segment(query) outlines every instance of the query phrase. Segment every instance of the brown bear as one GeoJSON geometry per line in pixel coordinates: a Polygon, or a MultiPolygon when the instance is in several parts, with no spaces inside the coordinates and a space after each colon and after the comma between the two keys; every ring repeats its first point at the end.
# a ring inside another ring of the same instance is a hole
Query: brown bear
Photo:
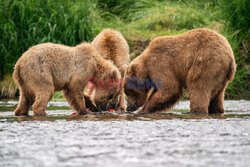
{"type": "Polygon", "coordinates": [[[228,82],[233,80],[236,69],[236,64],[232,50],[228,42],[223,36],[212,30],[206,29],[194,29],[183,34],[175,36],[167,36],[155,38],[149,45],[147,49],[139,56],[132,61],[125,73],[123,86],[128,100],[128,111],[135,110],[139,107],[143,106],[140,112],[145,112],[147,113],[159,111],[171,108],[179,99],[182,94],[182,88],[186,89],[190,98],[190,107],[191,113],[224,113],[223,103],[224,97],[224,92],[227,86],[228,82]]]}
{"type": "MultiPolygon", "coordinates": [[[[99,33],[94,39],[91,44],[94,46],[97,51],[103,58],[112,62],[119,70],[122,76],[123,76],[126,69],[129,64],[130,60],[129,51],[129,47],[127,42],[120,32],[110,29],[105,29],[99,33]]],[[[88,88],[87,93],[85,96],[93,97],[98,96],[102,96],[102,92],[99,91],[99,93],[95,91],[93,90],[95,89],[89,89],[88,88]]],[[[125,94],[123,93],[120,100],[120,104],[119,108],[125,111],[126,111],[126,107],[124,103],[125,98],[125,94]]],[[[114,108],[111,106],[109,106],[109,108],[114,108]]]]}
{"type": "MultiPolygon", "coordinates": [[[[88,78],[98,78],[105,81],[107,79],[113,79],[113,85],[117,87],[117,82],[114,80],[121,80],[121,75],[117,68],[111,63],[102,58],[96,51],[91,44],[83,43],[73,47],[71,47],[59,44],[47,43],[43,44],[39,44],[30,48],[29,50],[25,52],[17,62],[14,69],[13,78],[20,90],[20,97],[18,106],[15,111],[15,115],[28,115],[29,109],[33,104],[34,115],[39,116],[45,116],[46,114],[45,110],[48,102],[56,91],[62,90],[69,103],[76,111],[78,115],[87,114],[93,114],[86,106],[83,94],[83,90],[87,83],[88,78]]],[[[116,98],[116,102],[121,95],[121,89],[117,89],[103,89],[102,97],[98,96],[94,98],[95,104],[108,104],[110,100],[109,97],[116,98]]]]}

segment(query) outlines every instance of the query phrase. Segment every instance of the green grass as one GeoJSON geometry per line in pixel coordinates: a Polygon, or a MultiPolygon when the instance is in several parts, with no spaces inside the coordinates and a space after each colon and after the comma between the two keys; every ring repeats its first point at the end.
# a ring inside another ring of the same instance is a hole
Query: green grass
{"type": "Polygon", "coordinates": [[[217,2],[222,12],[222,16],[225,27],[224,30],[224,35],[226,36],[230,43],[234,52],[237,65],[237,70],[234,81],[230,83],[228,87],[226,96],[229,98],[233,97],[240,98],[244,98],[249,99],[250,93],[250,55],[249,53],[250,45],[250,2],[249,0],[222,0],[217,2]]]}
{"type": "Polygon", "coordinates": [[[62,93],[63,92],[55,92],[54,96],[53,94],[52,100],[64,99],[64,97],[62,93]]]}
{"type": "MultiPolygon", "coordinates": [[[[45,1],[39,0],[2,0],[0,3],[0,47],[0,79],[3,79],[12,74],[14,65],[20,56],[30,47],[39,43],[49,42],[60,43],[72,46],[84,41],[90,41],[103,29],[109,27],[117,30],[121,32],[129,42],[131,55],[132,59],[140,54],[154,37],[166,35],[176,35],[187,31],[191,29],[205,27],[213,29],[226,36],[234,51],[237,64],[237,72],[234,81],[230,83],[226,92],[226,98],[250,98],[249,87],[250,69],[249,64],[250,28],[249,30],[250,16],[249,17],[250,5],[248,0],[170,0],[157,0],[153,1],[145,0],[49,0],[45,1]]],[[[2,81],[0,84],[1,89],[8,90],[8,86],[13,87],[13,85],[3,84],[7,82],[2,81]]],[[[62,98],[61,94],[57,93],[54,98],[62,98]]]]}
{"type": "Polygon", "coordinates": [[[88,0],[77,1],[65,0],[64,1],[58,0],[49,0],[45,1],[41,0],[25,0],[21,1],[15,0],[4,0],[0,2],[0,24],[1,40],[0,44],[1,62],[1,79],[6,73],[10,73],[13,71],[13,67],[18,58],[30,47],[36,44],[41,43],[48,42],[61,43],[72,46],[84,41],[90,41],[102,29],[96,24],[102,24],[102,20],[94,4],[88,0]]]}
{"type": "Polygon", "coordinates": [[[219,24],[213,15],[217,12],[214,11],[210,17],[207,17],[207,12],[202,11],[202,10],[191,7],[185,4],[177,4],[179,5],[167,2],[164,3],[159,3],[155,5],[151,8],[146,11],[143,15],[143,17],[128,24],[127,26],[135,32],[134,38],[138,38],[137,36],[141,37],[145,39],[151,39],[157,36],[168,35],[176,35],[187,31],[191,29],[204,27],[213,28],[217,24],[219,24]]]}

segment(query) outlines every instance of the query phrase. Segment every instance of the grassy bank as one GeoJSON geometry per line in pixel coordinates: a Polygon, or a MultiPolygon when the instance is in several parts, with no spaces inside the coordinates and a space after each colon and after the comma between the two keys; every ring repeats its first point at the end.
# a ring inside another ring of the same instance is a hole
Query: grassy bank
{"type": "MultiPolygon", "coordinates": [[[[0,97],[7,97],[16,96],[12,93],[8,94],[8,90],[13,91],[12,87],[17,88],[12,83],[10,76],[13,71],[13,66],[18,59],[29,47],[39,43],[49,42],[62,43],[71,46],[73,46],[83,41],[90,41],[103,29],[109,27],[117,30],[121,32],[129,42],[131,55],[131,59],[139,55],[153,38],[157,36],[179,34],[195,28],[206,27],[217,31],[227,37],[234,51],[238,67],[235,79],[229,86],[226,93],[226,98],[250,98],[249,87],[249,21],[249,1],[245,1],[235,0],[231,1],[227,0],[212,0],[208,1],[202,0],[198,1],[192,0],[160,0],[156,1],[140,0],[59,0],[50,0],[46,1],[38,0],[25,0],[21,1],[15,0],[4,0],[0,2],[0,30],[1,34],[0,49],[0,77],[2,81],[0,83],[0,97]]],[[[56,96],[61,98],[60,94],[56,96]]]]}

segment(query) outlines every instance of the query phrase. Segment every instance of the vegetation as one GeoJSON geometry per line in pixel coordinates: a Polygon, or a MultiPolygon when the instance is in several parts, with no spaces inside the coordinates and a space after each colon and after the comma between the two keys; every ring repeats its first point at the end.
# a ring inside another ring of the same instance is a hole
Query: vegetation
{"type": "Polygon", "coordinates": [[[223,0],[219,2],[220,8],[222,12],[223,17],[225,26],[224,30],[227,37],[234,51],[235,56],[237,64],[237,70],[234,81],[230,84],[227,90],[227,97],[233,97],[250,99],[250,52],[249,54],[250,44],[250,1],[248,0],[223,0]]]}
{"type": "MultiPolygon", "coordinates": [[[[154,37],[165,35],[174,35],[182,33],[195,28],[206,27],[217,31],[227,37],[234,51],[238,67],[235,79],[229,86],[226,93],[226,98],[250,98],[249,87],[249,46],[250,32],[249,28],[250,18],[249,14],[250,6],[248,0],[180,0],[158,0],[154,1],[146,0],[49,0],[45,1],[39,0],[2,0],[0,3],[0,47],[0,86],[0,97],[11,97],[15,95],[17,88],[11,80],[14,64],[22,54],[30,47],[39,43],[49,42],[60,43],[72,46],[84,41],[90,41],[103,29],[109,27],[120,31],[128,41],[130,46],[132,59],[140,54],[154,37]]],[[[61,94],[56,94],[56,98],[60,98],[61,94]]]]}

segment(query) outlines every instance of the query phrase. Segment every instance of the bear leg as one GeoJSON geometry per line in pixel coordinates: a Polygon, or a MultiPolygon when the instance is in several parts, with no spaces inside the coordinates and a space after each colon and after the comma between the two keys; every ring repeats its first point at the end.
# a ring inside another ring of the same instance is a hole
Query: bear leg
{"type": "Polygon", "coordinates": [[[167,91],[166,89],[157,90],[153,95],[151,95],[147,102],[145,104],[140,112],[141,113],[153,113],[159,111],[165,110],[171,108],[180,98],[182,94],[182,89],[180,88],[171,88],[171,91],[167,91]]]}
{"type": "Polygon", "coordinates": [[[209,109],[209,114],[220,114],[224,113],[223,100],[224,102],[224,93],[227,86],[227,83],[218,93],[214,98],[212,98],[209,104],[208,111],[209,109]]]}
{"type": "Polygon", "coordinates": [[[125,93],[123,92],[120,98],[119,103],[118,112],[120,113],[127,112],[125,102],[125,93]]]}
{"type": "Polygon", "coordinates": [[[202,90],[194,90],[196,91],[192,91],[192,93],[189,93],[190,99],[190,109],[191,113],[196,114],[208,114],[208,107],[210,100],[210,93],[203,91],[205,90],[200,91],[202,90]]]}
{"type": "Polygon", "coordinates": [[[45,89],[38,91],[34,94],[36,94],[35,102],[33,106],[33,111],[35,116],[46,116],[46,112],[45,112],[47,105],[49,101],[52,97],[53,96],[53,92],[52,92],[48,90],[45,89]]]}
{"type": "Polygon", "coordinates": [[[86,108],[86,107],[83,91],[80,87],[81,86],[77,87],[79,86],[72,88],[68,88],[63,91],[64,95],[69,103],[72,107],[75,111],[76,109],[77,115],[93,114],[90,110],[86,108]]]}
{"type": "Polygon", "coordinates": [[[32,105],[34,102],[34,95],[30,93],[30,94],[25,93],[21,88],[20,91],[20,95],[18,107],[16,108],[14,112],[15,116],[28,116],[29,110],[32,105]]]}
{"type": "Polygon", "coordinates": [[[182,95],[182,88],[179,81],[178,80],[173,73],[170,72],[163,76],[163,75],[158,73],[154,73],[150,75],[150,78],[161,78],[162,81],[162,85],[150,94],[147,99],[140,112],[145,113],[151,113],[164,110],[169,109],[174,106],[175,103],[179,100],[182,95]]]}
{"type": "Polygon", "coordinates": [[[99,112],[99,111],[95,105],[93,103],[90,98],[87,94],[84,94],[84,98],[86,107],[87,108],[94,112],[99,112]]]}

